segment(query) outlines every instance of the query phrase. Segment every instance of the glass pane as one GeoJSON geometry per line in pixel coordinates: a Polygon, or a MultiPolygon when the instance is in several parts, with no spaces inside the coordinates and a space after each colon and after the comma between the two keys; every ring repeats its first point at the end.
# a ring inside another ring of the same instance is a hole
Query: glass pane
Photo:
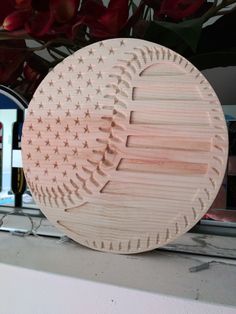
{"type": "Polygon", "coordinates": [[[2,190],[2,143],[3,127],[1,121],[0,123],[0,193],[2,190]]]}
{"type": "Polygon", "coordinates": [[[1,160],[0,166],[1,176],[0,202],[0,206],[14,206],[15,197],[11,190],[11,170],[12,148],[12,128],[13,124],[16,119],[16,110],[5,110],[0,110],[0,114],[1,132],[0,130],[1,138],[0,150],[1,160]]]}
{"type": "Polygon", "coordinates": [[[215,200],[212,205],[211,209],[208,212],[204,217],[205,219],[201,221],[205,223],[209,221],[211,224],[215,222],[220,223],[225,226],[230,226],[236,227],[236,121],[228,121],[227,126],[228,126],[229,140],[229,154],[228,165],[226,169],[225,176],[221,187],[215,200]]]}
{"type": "Polygon", "coordinates": [[[22,130],[23,126],[23,122],[15,122],[13,126],[13,143],[12,145],[13,149],[12,168],[12,172],[11,189],[15,196],[16,206],[20,207],[35,208],[36,206],[30,191],[27,185],[24,174],[22,166],[21,145],[22,130]]]}

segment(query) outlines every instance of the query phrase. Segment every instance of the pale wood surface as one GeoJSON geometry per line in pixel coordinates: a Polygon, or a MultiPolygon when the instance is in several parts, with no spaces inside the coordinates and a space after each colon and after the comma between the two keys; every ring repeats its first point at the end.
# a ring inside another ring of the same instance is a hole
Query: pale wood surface
{"type": "Polygon", "coordinates": [[[211,205],[220,187],[226,166],[228,146],[227,130],[221,106],[215,93],[202,74],[188,61],[171,50],[155,44],[135,39],[114,39],[97,43],[82,49],[61,63],[46,77],[37,90],[30,104],[23,132],[23,161],[27,181],[37,203],[51,222],[57,226],[70,237],[80,243],[95,249],[123,253],[133,253],[145,251],[164,245],[188,230],[202,217],[211,205]]]}

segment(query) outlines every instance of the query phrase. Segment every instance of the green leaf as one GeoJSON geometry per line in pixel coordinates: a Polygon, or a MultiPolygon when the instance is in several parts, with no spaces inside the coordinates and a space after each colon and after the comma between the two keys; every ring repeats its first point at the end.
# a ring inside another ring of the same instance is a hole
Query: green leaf
{"type": "Polygon", "coordinates": [[[180,53],[184,50],[190,49],[194,52],[196,51],[199,40],[201,33],[202,27],[204,20],[201,18],[197,18],[195,19],[189,20],[178,23],[176,23],[157,21],[151,22],[145,34],[145,39],[158,43],[173,49],[180,53]]]}
{"type": "Polygon", "coordinates": [[[133,0],[130,2],[130,4],[132,12],[133,15],[136,11],[138,7],[134,2],[133,0]]]}

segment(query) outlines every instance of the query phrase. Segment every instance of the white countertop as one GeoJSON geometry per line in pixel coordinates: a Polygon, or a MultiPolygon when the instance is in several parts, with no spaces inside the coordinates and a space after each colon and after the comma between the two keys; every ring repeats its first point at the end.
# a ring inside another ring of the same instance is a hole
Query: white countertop
{"type": "MultiPolygon", "coordinates": [[[[156,250],[152,252],[135,255],[118,255],[94,251],[81,246],[73,242],[62,242],[55,238],[30,236],[26,237],[13,236],[7,232],[0,232],[0,275],[1,281],[0,290],[9,283],[10,277],[6,275],[6,268],[22,271],[33,271],[37,274],[42,271],[50,283],[50,276],[66,276],[67,280],[76,280],[83,285],[89,283],[94,287],[107,287],[107,285],[120,291],[124,290],[136,292],[146,296],[156,295],[157,300],[159,296],[180,300],[200,306],[207,304],[214,307],[213,313],[218,313],[215,308],[224,309],[223,313],[236,313],[236,260],[214,258],[156,250]],[[206,262],[211,262],[209,268],[198,272],[190,272],[188,269],[206,262]],[[224,306],[235,306],[234,310],[228,308],[224,306]]],[[[19,281],[12,283],[14,287],[25,282],[19,281]]],[[[193,312],[175,312],[179,313],[195,313],[193,312]]],[[[0,313],[9,314],[4,311],[0,313]]],[[[35,313],[46,313],[41,311],[35,313]]],[[[173,313],[171,312],[159,312],[163,313],[173,313]]],[[[40,279],[43,275],[38,275],[40,279]]],[[[211,313],[208,308],[207,313],[211,313]]],[[[4,294],[2,290],[0,295],[4,294]]],[[[99,311],[95,313],[104,313],[99,311]]]]}

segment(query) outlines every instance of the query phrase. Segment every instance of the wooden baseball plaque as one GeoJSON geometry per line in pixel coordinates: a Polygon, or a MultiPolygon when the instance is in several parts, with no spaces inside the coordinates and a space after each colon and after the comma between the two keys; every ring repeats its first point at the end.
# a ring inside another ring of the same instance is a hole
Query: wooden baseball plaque
{"type": "Polygon", "coordinates": [[[35,200],[49,220],[69,237],[82,244],[94,249],[119,253],[135,253],[150,250],[164,245],[173,240],[188,230],[206,213],[216,196],[221,184],[226,167],[228,146],[227,128],[221,106],[215,92],[202,74],[188,61],[178,54],[162,46],[141,40],[133,39],[112,39],[93,44],[82,49],[66,59],[52,70],[39,86],[29,106],[23,132],[23,161],[26,178],[35,200]]]}

